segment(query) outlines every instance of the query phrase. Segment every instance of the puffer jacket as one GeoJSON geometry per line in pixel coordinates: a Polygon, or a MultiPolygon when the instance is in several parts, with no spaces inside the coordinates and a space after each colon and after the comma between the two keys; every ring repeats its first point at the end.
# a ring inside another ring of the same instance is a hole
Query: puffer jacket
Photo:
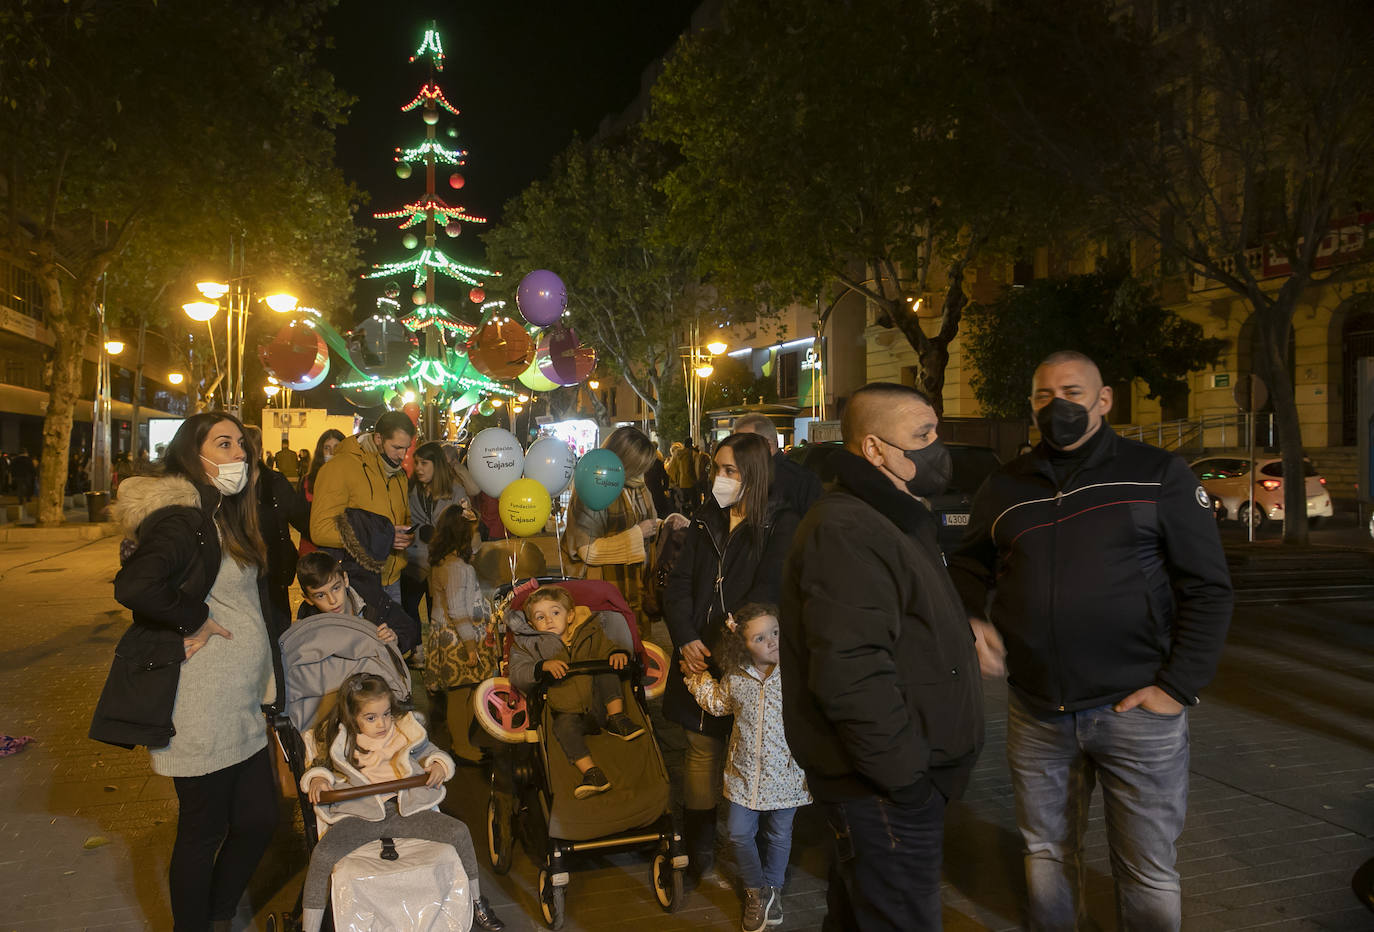
{"type": "MultiPolygon", "coordinates": [[[[516,640],[510,655],[509,675],[512,685],[526,694],[533,689],[541,663],[550,660],[561,660],[568,663],[580,661],[607,660],[614,653],[622,653],[629,657],[629,650],[612,642],[603,629],[604,616],[612,613],[593,613],[584,606],[575,606],[567,643],[558,635],[537,630],[522,611],[511,611],[506,621],[516,640]]],[[[555,684],[549,691],[549,703],[554,710],[562,712],[590,712],[595,701],[590,676],[570,676],[555,684]]]]}
{"type": "MultiPolygon", "coordinates": [[[[92,719],[90,738],[123,747],[165,748],[173,735],[172,714],[185,655],[183,639],[198,630],[209,616],[207,599],[219,573],[222,552],[213,516],[222,496],[213,485],[199,486],[180,476],[134,477],[123,481],[113,513],[135,546],[114,579],[115,600],[131,610],[133,623],[116,645],[114,660],[92,719]]],[[[284,695],[277,639],[290,620],[273,608],[267,573],[258,575],[259,602],[271,645],[277,697],[284,695]]]]}
{"type": "MultiPolygon", "coordinates": [[[[445,766],[445,783],[455,775],[455,764],[450,756],[437,748],[428,738],[424,726],[414,713],[406,713],[396,719],[394,725],[406,739],[406,746],[392,758],[392,764],[398,779],[423,773],[432,761],[438,760],[445,766]]],[[[370,785],[361,772],[345,755],[346,736],[341,728],[330,748],[330,767],[316,766],[309,769],[301,776],[300,789],[308,793],[311,782],[318,777],[329,779],[332,788],[370,785]]],[[[385,817],[385,796],[377,795],[314,807],[317,817],[328,825],[351,817],[377,822],[385,817]]],[[[402,817],[437,807],[447,793],[442,783],[439,787],[424,786],[400,791],[397,795],[397,810],[402,817]]],[[[307,761],[315,759],[317,750],[313,733],[307,732],[303,737],[307,761]]]]}
{"type": "Polygon", "coordinates": [[[429,544],[440,516],[448,508],[459,504],[463,496],[461,487],[457,487],[446,497],[435,499],[424,492],[417,484],[409,490],[408,497],[410,523],[414,525],[413,541],[405,551],[406,564],[404,570],[406,576],[416,579],[426,579],[429,573],[429,544]]]}
{"type": "Polygon", "coordinates": [[[724,796],[731,801],[755,812],[794,808],[809,804],[812,800],[806,788],[805,774],[792,755],[784,734],[781,670],[777,667],[765,678],[752,664],[745,669],[733,672],[719,681],[704,672],[686,677],[686,686],[702,708],[714,715],[733,717],[724,773],[724,796]]]}
{"type": "MultiPolygon", "coordinates": [[[[666,717],[690,730],[722,739],[730,733],[730,719],[709,714],[698,705],[687,690],[680,667],[682,645],[698,639],[714,652],[723,633],[725,616],[747,602],[778,603],[783,563],[799,520],[795,512],[776,496],[770,501],[768,515],[762,527],[762,548],[755,548],[751,526],[742,522],[731,532],[727,515],[710,495],[696,512],[666,584],[663,605],[665,618],[675,646],[662,708],[666,717]]],[[[719,676],[721,671],[712,665],[711,674],[719,676]]]]}
{"type": "MultiPolygon", "coordinates": [[[[337,448],[334,457],[316,474],[310,518],[310,538],[317,547],[345,549],[347,545],[336,519],[350,507],[382,516],[394,526],[409,525],[408,478],[401,469],[389,477],[371,433],[345,439],[337,448]]],[[[398,581],[405,563],[404,551],[391,551],[380,570],[382,585],[389,585],[398,581]]]]}

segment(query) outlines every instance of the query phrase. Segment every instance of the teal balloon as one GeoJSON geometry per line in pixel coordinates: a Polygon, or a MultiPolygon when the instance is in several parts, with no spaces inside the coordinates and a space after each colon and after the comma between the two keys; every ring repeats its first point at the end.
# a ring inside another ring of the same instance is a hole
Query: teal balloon
{"type": "Polygon", "coordinates": [[[596,449],[585,454],[578,462],[574,470],[574,487],[580,501],[593,511],[604,510],[618,498],[624,486],[625,474],[623,465],[616,454],[606,449],[596,449]]]}

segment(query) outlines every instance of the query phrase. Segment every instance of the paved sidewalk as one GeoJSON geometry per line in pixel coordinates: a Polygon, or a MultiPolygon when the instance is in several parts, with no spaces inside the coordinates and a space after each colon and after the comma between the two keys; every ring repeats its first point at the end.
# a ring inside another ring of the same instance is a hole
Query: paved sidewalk
{"type": "MultiPolygon", "coordinates": [[[[1244,608],[1236,618],[1217,682],[1192,714],[1193,754],[1190,814],[1179,852],[1185,892],[1185,930],[1252,929],[1374,929],[1374,915],[1359,908],[1349,890],[1349,876],[1374,849],[1374,604],[1337,603],[1244,608]]],[[[87,723],[116,642],[129,617],[111,598],[117,538],[89,542],[38,540],[0,544],[0,709],[0,733],[35,736],[35,744],[0,762],[0,930],[169,929],[166,870],[177,811],[170,781],[151,774],[144,751],[128,752],[86,740],[87,723]]],[[[951,930],[1017,928],[1023,889],[1011,794],[1003,754],[1005,691],[1001,684],[987,685],[988,743],[966,803],[951,808],[947,834],[945,920],[951,930]]],[[[710,886],[691,894],[682,912],[670,917],[659,910],[648,887],[648,860],[638,853],[589,857],[575,871],[568,892],[568,930],[738,929],[738,903],[733,891],[710,886]]],[[[284,806],[278,837],[241,908],[235,929],[261,928],[267,911],[289,908],[298,893],[306,856],[291,807],[284,806]]],[[[827,857],[823,827],[812,811],[798,816],[783,930],[818,928],[823,915],[827,857]]],[[[482,880],[512,932],[542,928],[534,898],[535,866],[519,852],[508,876],[482,880]]],[[[1100,805],[1095,807],[1088,842],[1092,915],[1104,930],[1115,928],[1100,805]]],[[[486,787],[480,769],[463,767],[444,807],[468,821],[479,849],[484,848],[486,787]]],[[[682,736],[667,727],[661,733],[671,767],[680,767],[682,736]]]]}

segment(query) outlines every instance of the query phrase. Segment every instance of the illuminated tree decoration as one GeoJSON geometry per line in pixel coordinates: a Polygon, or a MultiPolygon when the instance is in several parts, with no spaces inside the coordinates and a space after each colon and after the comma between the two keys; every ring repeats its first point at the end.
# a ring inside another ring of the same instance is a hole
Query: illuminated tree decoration
{"type": "Polygon", "coordinates": [[[405,218],[398,228],[403,229],[426,223],[431,218],[446,225],[455,221],[467,223],[487,223],[486,218],[468,214],[463,206],[451,206],[438,196],[428,194],[398,210],[378,212],[373,214],[374,219],[387,220],[405,218]]]}
{"type": "Polygon", "coordinates": [[[469,153],[464,149],[449,149],[436,140],[429,139],[420,145],[409,149],[396,149],[398,160],[408,162],[412,161],[427,162],[431,157],[437,163],[462,166],[466,164],[465,158],[469,153]]]}
{"type": "Polygon", "coordinates": [[[427,55],[430,59],[431,65],[435,71],[442,72],[443,68],[444,55],[439,34],[437,29],[433,25],[427,30],[421,45],[410,59],[412,63],[427,55]]]}
{"type": "Polygon", "coordinates": [[[412,101],[401,108],[402,112],[408,112],[431,101],[455,116],[460,115],[460,111],[448,102],[438,84],[427,84],[422,87],[420,92],[412,101]]]}
{"type": "Polygon", "coordinates": [[[499,276],[499,272],[459,263],[451,259],[439,249],[434,247],[427,247],[413,259],[401,262],[374,266],[374,271],[363,276],[369,279],[375,279],[402,272],[414,272],[414,284],[418,286],[424,284],[431,269],[469,285],[482,285],[480,278],[499,276]]]}

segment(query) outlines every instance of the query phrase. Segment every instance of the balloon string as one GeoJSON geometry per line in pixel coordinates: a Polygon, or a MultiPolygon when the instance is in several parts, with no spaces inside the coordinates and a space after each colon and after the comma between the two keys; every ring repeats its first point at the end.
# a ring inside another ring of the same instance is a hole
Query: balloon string
{"type": "Polygon", "coordinates": [[[513,587],[516,583],[517,579],[516,570],[517,572],[517,552],[515,548],[512,548],[509,557],[509,562],[513,587]]]}
{"type": "Polygon", "coordinates": [[[562,543],[563,519],[564,515],[561,513],[556,514],[554,519],[558,554],[560,567],[560,576],[566,578],[566,571],[563,558],[562,543]]]}

